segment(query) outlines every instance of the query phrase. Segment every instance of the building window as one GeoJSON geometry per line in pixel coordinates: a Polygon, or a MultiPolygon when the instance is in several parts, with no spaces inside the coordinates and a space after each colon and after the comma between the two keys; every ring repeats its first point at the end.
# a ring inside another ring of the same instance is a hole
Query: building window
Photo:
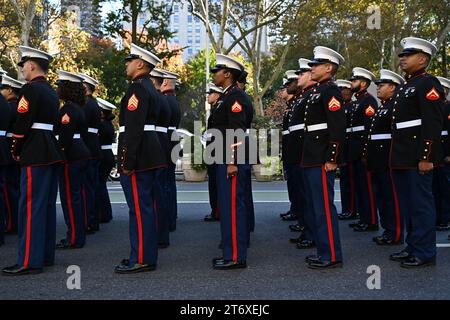
{"type": "Polygon", "coordinates": [[[179,23],[179,16],[178,15],[174,15],[174,23],[179,23]]]}
{"type": "Polygon", "coordinates": [[[188,23],[192,23],[193,19],[192,15],[188,15],[188,23]]]}

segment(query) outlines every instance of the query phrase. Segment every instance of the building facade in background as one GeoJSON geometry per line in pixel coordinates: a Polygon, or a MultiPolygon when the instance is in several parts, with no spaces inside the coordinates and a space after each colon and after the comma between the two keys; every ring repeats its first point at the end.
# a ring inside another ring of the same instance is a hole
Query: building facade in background
{"type": "MultiPolygon", "coordinates": [[[[185,62],[206,48],[206,44],[207,38],[206,29],[202,21],[190,13],[191,11],[190,6],[187,1],[178,2],[173,4],[173,0],[156,0],[155,2],[169,6],[173,6],[173,13],[171,16],[169,26],[170,31],[174,33],[173,38],[169,40],[169,48],[185,48],[183,52],[183,59],[185,62]]],[[[267,29],[263,29],[263,38],[261,44],[261,51],[264,53],[269,53],[269,41],[267,33],[267,29]]],[[[149,19],[149,13],[144,13],[139,16],[137,25],[140,30],[149,19]]],[[[226,34],[224,41],[224,47],[230,46],[234,41],[230,35],[226,34]]],[[[220,25],[214,25],[213,30],[214,34],[218,35],[220,31],[220,25]]],[[[217,0],[208,0],[212,3],[215,3],[220,6],[223,1],[217,0]]],[[[124,28],[127,29],[131,29],[130,23],[125,23],[124,28]]],[[[241,51],[239,46],[235,46],[234,51],[241,51]]],[[[235,34],[238,35],[239,31],[236,30],[235,34]]]]}
{"type": "Polygon", "coordinates": [[[92,0],[61,0],[61,8],[63,12],[71,12],[74,14],[75,24],[79,26],[83,30],[95,36],[100,36],[101,28],[101,13],[100,6],[92,0]]]}

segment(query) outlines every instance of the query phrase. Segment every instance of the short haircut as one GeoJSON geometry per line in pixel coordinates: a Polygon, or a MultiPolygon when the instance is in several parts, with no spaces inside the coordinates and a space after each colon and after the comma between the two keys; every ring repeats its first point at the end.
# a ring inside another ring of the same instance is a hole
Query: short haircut
{"type": "Polygon", "coordinates": [[[49,61],[44,59],[40,59],[30,58],[29,61],[31,61],[35,62],[44,73],[47,73],[49,69],[49,61]]]}

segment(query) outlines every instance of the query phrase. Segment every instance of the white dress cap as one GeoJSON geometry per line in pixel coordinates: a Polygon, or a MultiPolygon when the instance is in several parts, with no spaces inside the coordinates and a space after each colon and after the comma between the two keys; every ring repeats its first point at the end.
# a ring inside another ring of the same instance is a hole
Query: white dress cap
{"type": "Polygon", "coordinates": [[[333,63],[337,65],[339,65],[345,62],[345,60],[343,56],[337,52],[327,47],[322,46],[318,46],[314,48],[314,60],[312,60],[309,64],[310,66],[327,63],[333,63]]]}
{"type": "Polygon", "coordinates": [[[22,88],[22,87],[25,83],[12,78],[6,75],[3,75],[1,78],[1,87],[10,87],[18,89],[22,88]]]}
{"type": "Polygon", "coordinates": [[[351,82],[347,80],[339,79],[337,80],[336,81],[336,85],[340,88],[346,88],[351,89],[351,82]]]}
{"type": "Polygon", "coordinates": [[[399,58],[405,55],[415,54],[420,52],[425,53],[431,56],[435,55],[437,51],[437,47],[434,44],[427,40],[415,37],[408,37],[401,40],[401,45],[403,49],[403,51],[399,54],[399,58]]]}
{"type": "Polygon", "coordinates": [[[161,59],[159,58],[154,54],[149,51],[142,48],[132,43],[131,46],[130,51],[130,55],[124,59],[126,60],[141,59],[154,66],[158,65],[161,61],[161,59]]]}
{"type": "Polygon", "coordinates": [[[97,101],[100,107],[105,110],[112,110],[116,109],[116,106],[109,102],[105,100],[100,98],[96,98],[97,101]]]}
{"type": "Polygon", "coordinates": [[[380,79],[375,82],[377,85],[381,83],[388,83],[403,84],[405,81],[403,77],[396,73],[392,71],[386,69],[382,69],[380,72],[380,79]]]}
{"type": "Polygon", "coordinates": [[[84,80],[85,79],[77,74],[69,72],[63,70],[59,70],[58,73],[58,82],[61,81],[66,81],[78,83],[82,83],[84,80]]]}
{"type": "Polygon", "coordinates": [[[81,77],[82,77],[84,82],[89,84],[95,87],[98,87],[96,86],[100,83],[97,80],[85,74],[79,73],[77,74],[81,77]]]}

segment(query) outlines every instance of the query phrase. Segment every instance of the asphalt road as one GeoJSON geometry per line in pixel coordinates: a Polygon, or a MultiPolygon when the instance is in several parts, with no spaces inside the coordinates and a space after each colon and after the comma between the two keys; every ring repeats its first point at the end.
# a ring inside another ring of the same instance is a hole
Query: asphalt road
{"type": "MultiPolygon", "coordinates": [[[[206,184],[179,183],[179,218],[177,231],[171,235],[171,247],[160,251],[158,270],[154,272],[134,275],[118,275],[113,273],[114,265],[129,255],[128,224],[127,210],[119,184],[110,185],[115,219],[110,223],[102,226],[101,232],[88,237],[87,246],[80,250],[56,252],[56,266],[47,268],[43,274],[16,278],[0,277],[0,300],[11,299],[217,299],[321,299],[329,300],[340,299],[450,299],[450,247],[438,248],[438,263],[436,267],[419,270],[406,270],[399,267],[398,263],[388,261],[388,255],[400,247],[379,248],[371,240],[375,233],[358,234],[352,231],[345,222],[341,222],[341,235],[345,260],[343,269],[317,271],[308,269],[303,261],[306,255],[313,254],[315,250],[299,251],[287,241],[294,234],[288,231],[289,223],[280,221],[279,213],[286,211],[288,207],[285,184],[281,182],[268,183],[254,183],[254,192],[257,224],[248,255],[248,269],[224,272],[212,270],[210,260],[221,254],[218,249],[219,235],[219,223],[205,223],[201,220],[209,211],[206,184]],[[71,264],[81,267],[81,290],[69,290],[66,283],[69,276],[66,271],[71,264]],[[379,266],[381,273],[381,290],[369,290],[366,284],[368,277],[367,268],[373,265],[379,266]]],[[[16,263],[16,236],[7,236],[6,245],[0,248],[0,265],[5,266],[16,263]]],[[[61,210],[58,208],[58,239],[64,237],[65,229],[61,210]]],[[[447,233],[438,233],[438,243],[448,246],[447,233]]],[[[340,207],[338,192],[336,205],[340,207]]]]}

